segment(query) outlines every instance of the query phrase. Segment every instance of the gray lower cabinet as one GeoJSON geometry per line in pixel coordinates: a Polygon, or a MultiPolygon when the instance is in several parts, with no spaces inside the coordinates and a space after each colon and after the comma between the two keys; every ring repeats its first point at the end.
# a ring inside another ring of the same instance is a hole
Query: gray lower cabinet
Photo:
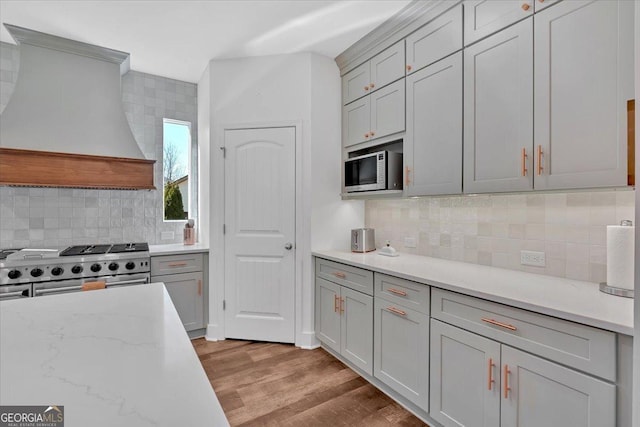
{"type": "Polygon", "coordinates": [[[375,297],[374,330],[374,376],[426,412],[428,411],[429,365],[429,316],[401,305],[379,297],[375,297]]]}
{"type": "Polygon", "coordinates": [[[369,375],[373,375],[373,297],[316,276],[316,314],[316,337],[327,346],[344,357],[354,365],[369,375]]]}
{"type": "Polygon", "coordinates": [[[169,295],[187,332],[203,329],[205,325],[205,300],[204,255],[200,254],[153,256],[151,263],[151,282],[164,282],[169,295]],[[186,270],[191,272],[173,272],[186,270]]]}
{"type": "Polygon", "coordinates": [[[431,319],[431,416],[445,426],[548,427],[614,427],[616,416],[616,394],[615,385],[448,324],[431,319]]]}

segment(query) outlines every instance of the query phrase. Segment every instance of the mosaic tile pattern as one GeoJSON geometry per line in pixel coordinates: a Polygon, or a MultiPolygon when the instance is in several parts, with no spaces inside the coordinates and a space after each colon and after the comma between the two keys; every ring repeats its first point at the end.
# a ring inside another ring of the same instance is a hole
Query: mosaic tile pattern
{"type": "MultiPolygon", "coordinates": [[[[181,242],[183,223],[163,221],[162,191],[125,191],[0,187],[0,248],[19,247],[63,247],[73,244],[104,242],[147,241],[152,244],[181,242]],[[162,232],[174,232],[173,239],[161,240],[162,232]]],[[[197,176],[197,111],[196,84],[189,83],[138,72],[130,71],[122,78],[122,95],[124,110],[135,137],[146,158],[157,160],[154,173],[155,187],[162,189],[162,118],[168,118],[192,122],[193,176],[197,176]]],[[[0,113],[4,109],[12,94],[19,67],[19,51],[16,46],[0,42],[0,113]]],[[[191,186],[195,195],[198,182],[191,186]]],[[[197,212],[197,203],[192,206],[192,212],[197,212]]]]}
{"type": "Polygon", "coordinates": [[[601,282],[606,280],[606,225],[618,224],[623,219],[634,219],[635,207],[635,190],[563,193],[459,196],[367,201],[365,209],[365,225],[376,229],[376,247],[382,247],[388,239],[399,251],[428,256],[587,281],[601,282]],[[522,266],[520,262],[520,250],[543,251],[546,255],[546,267],[522,266]],[[417,248],[404,248],[404,237],[417,238],[417,248]]]}

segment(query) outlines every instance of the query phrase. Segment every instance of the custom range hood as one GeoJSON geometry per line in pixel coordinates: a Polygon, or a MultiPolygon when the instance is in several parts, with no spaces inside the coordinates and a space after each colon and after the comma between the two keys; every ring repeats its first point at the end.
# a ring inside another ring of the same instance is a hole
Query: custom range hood
{"type": "Polygon", "coordinates": [[[20,48],[20,67],[14,91],[5,109],[0,116],[0,185],[120,189],[153,189],[154,160],[146,160],[132,133],[124,112],[121,97],[121,75],[128,71],[130,54],[9,25],[4,24],[20,48]]]}

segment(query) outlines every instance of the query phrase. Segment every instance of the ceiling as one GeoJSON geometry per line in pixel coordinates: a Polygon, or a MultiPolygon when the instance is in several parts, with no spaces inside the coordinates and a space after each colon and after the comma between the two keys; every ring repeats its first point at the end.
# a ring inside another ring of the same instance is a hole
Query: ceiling
{"type": "MultiPolygon", "coordinates": [[[[303,52],[314,52],[334,58],[349,46],[408,4],[410,0],[349,0],[329,1],[307,0],[220,0],[198,1],[191,0],[83,1],[47,1],[1,0],[0,15],[2,22],[130,53],[133,70],[191,82],[198,82],[209,60],[215,59],[303,52]]],[[[15,43],[3,26],[0,32],[0,41],[15,43]]]]}

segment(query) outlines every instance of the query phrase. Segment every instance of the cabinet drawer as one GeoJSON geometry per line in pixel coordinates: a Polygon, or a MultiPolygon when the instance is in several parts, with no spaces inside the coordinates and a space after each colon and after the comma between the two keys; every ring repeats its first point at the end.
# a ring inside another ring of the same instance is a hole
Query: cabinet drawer
{"type": "Polygon", "coordinates": [[[158,256],[151,257],[151,275],[154,276],[181,273],[194,272],[203,270],[203,255],[200,253],[193,253],[193,254],[158,256]]]}
{"type": "Polygon", "coordinates": [[[425,314],[429,314],[430,290],[429,286],[415,282],[379,273],[375,273],[374,278],[374,288],[375,296],[382,298],[390,302],[402,305],[402,306],[425,314]]]}
{"type": "Polygon", "coordinates": [[[616,379],[616,338],[614,333],[500,304],[439,289],[433,289],[431,297],[431,316],[448,323],[541,356],[612,381],[616,379]]]}
{"type": "Polygon", "coordinates": [[[369,295],[373,295],[373,272],[359,268],[346,265],[323,259],[316,259],[316,276],[369,295]]]}
{"type": "Polygon", "coordinates": [[[503,0],[464,0],[464,44],[466,46],[532,15],[534,12],[534,6],[532,0],[515,1],[511,0],[507,1],[503,0]]]}
{"type": "Polygon", "coordinates": [[[463,48],[462,13],[462,5],[459,5],[432,21],[409,36],[406,42],[407,70],[408,75],[443,58],[463,48]]]}

